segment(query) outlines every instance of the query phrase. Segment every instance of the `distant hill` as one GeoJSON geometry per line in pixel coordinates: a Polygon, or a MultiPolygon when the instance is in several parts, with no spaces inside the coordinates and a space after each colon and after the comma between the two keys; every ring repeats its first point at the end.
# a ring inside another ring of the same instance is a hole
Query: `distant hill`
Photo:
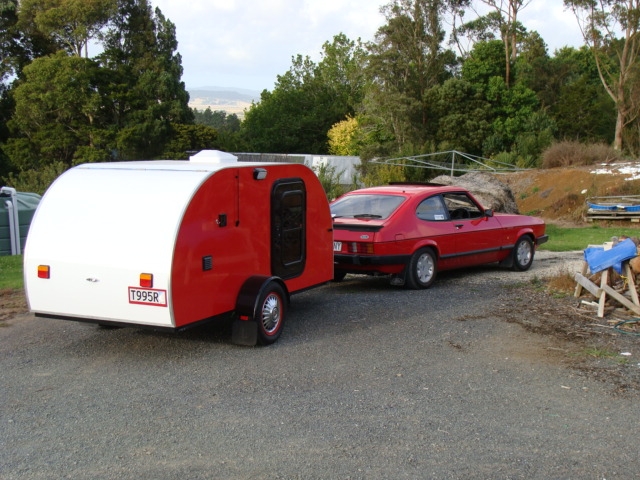
{"type": "Polygon", "coordinates": [[[238,89],[229,87],[207,86],[187,90],[190,96],[189,107],[204,111],[208,106],[212,110],[222,110],[230,114],[235,112],[239,117],[243,115],[245,109],[249,109],[252,101],[258,102],[260,98],[260,92],[243,89],[238,89]]]}

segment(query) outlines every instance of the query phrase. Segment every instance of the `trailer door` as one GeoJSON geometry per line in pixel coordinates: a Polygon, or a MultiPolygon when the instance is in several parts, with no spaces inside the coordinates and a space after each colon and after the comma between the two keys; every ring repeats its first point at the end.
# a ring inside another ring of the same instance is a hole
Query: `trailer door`
{"type": "Polygon", "coordinates": [[[304,183],[301,178],[290,178],[276,181],[273,186],[271,198],[271,265],[272,275],[285,279],[297,277],[304,271],[306,256],[306,191],[304,183]]]}

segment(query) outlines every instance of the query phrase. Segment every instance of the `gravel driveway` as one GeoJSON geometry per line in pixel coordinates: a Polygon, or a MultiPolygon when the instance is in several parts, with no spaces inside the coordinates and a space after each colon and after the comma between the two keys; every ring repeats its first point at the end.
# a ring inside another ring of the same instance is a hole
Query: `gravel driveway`
{"type": "MultiPolygon", "coordinates": [[[[1,372],[0,479],[98,478],[119,479],[231,478],[244,479],[401,479],[635,479],[640,469],[637,434],[640,429],[637,395],[614,395],[609,385],[566,366],[567,344],[553,337],[533,334],[516,323],[503,321],[500,312],[519,298],[524,282],[551,270],[579,266],[580,254],[561,256],[540,251],[530,272],[521,274],[490,267],[464,272],[443,273],[429,291],[411,291],[390,287],[385,278],[352,277],[293,297],[288,323],[279,343],[265,348],[230,346],[227,325],[214,325],[174,335],[135,329],[106,330],[87,324],[17,316],[0,329],[0,366],[1,372]]],[[[519,316],[546,315],[538,310],[531,314],[524,301],[519,316]]],[[[632,361],[640,362],[640,350],[636,350],[632,361]]]]}

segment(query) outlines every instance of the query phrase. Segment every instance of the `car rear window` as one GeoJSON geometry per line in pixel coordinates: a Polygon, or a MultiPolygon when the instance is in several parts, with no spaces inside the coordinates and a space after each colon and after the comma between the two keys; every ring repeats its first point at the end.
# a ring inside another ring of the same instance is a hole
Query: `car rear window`
{"type": "Polygon", "coordinates": [[[362,194],[364,195],[351,195],[341,198],[331,205],[331,212],[334,217],[349,218],[364,218],[385,219],[389,217],[406,198],[402,196],[390,195],[362,194]]]}

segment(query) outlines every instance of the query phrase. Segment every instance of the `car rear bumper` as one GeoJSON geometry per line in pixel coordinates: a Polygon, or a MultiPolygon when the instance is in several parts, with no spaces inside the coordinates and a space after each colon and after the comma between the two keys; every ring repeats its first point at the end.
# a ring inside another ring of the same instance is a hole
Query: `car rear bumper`
{"type": "Polygon", "coordinates": [[[409,261],[410,257],[409,255],[384,255],[380,256],[374,255],[357,255],[335,254],[334,257],[334,263],[338,265],[378,266],[389,265],[404,265],[409,261]]]}

